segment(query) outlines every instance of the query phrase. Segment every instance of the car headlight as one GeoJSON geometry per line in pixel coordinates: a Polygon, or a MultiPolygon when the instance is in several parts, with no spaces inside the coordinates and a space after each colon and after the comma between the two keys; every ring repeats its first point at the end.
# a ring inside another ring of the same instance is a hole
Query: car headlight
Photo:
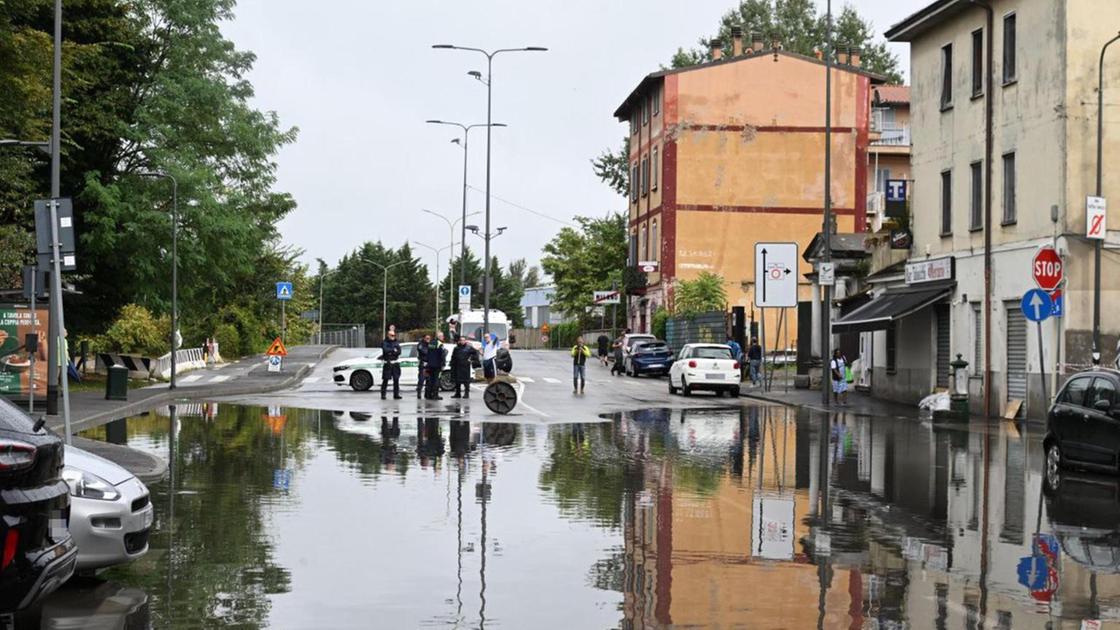
{"type": "Polygon", "coordinates": [[[68,485],[72,496],[90,499],[112,501],[119,498],[120,494],[115,487],[103,479],[90,473],[69,467],[64,467],[62,476],[68,485]]]}

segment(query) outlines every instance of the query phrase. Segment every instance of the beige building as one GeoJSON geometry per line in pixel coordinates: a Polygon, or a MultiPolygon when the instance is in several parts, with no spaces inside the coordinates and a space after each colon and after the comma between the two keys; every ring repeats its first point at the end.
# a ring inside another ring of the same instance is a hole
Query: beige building
{"type": "MultiPolygon", "coordinates": [[[[872,390],[880,395],[911,402],[945,383],[948,361],[958,353],[970,363],[973,411],[982,411],[984,368],[991,369],[990,412],[1001,412],[1009,401],[1025,400],[1028,416],[1041,417],[1045,409],[1035,328],[1021,314],[1019,303],[1024,293],[1033,287],[1032,260],[1040,246],[1055,246],[1065,259],[1064,317],[1041,324],[1049,394],[1065,373],[1090,364],[1094,263],[1092,244],[1084,238],[1086,197],[1095,191],[1098,56],[1120,26],[1120,3],[1115,0],[992,0],[990,15],[983,5],[965,0],[937,0],[888,30],[889,40],[911,43],[911,91],[912,179],[910,209],[914,240],[907,274],[878,297],[879,319],[864,318],[861,324],[873,328],[872,390]],[[991,287],[985,284],[985,234],[990,233],[991,287]],[[985,226],[985,208],[991,209],[991,226],[985,226]]],[[[1120,286],[1120,240],[1114,232],[1105,243],[1102,274],[1102,360],[1112,362],[1120,324],[1116,289],[1120,286]]],[[[1120,108],[1105,107],[1104,196],[1120,188],[1120,108]]],[[[1105,61],[1105,90],[1120,97],[1120,50],[1118,46],[1105,61]]]]}

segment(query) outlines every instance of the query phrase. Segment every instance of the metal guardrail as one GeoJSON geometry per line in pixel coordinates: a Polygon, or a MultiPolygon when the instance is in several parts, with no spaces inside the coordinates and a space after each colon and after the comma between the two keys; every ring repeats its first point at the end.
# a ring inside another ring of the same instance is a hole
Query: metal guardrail
{"type": "MultiPolygon", "coordinates": [[[[196,369],[203,369],[207,366],[206,359],[201,348],[185,348],[176,351],[176,375],[196,369]]],[[[170,352],[159,357],[153,370],[153,376],[165,380],[170,378],[171,369],[170,352]]],[[[217,344],[215,344],[215,354],[217,354],[217,344]]]]}

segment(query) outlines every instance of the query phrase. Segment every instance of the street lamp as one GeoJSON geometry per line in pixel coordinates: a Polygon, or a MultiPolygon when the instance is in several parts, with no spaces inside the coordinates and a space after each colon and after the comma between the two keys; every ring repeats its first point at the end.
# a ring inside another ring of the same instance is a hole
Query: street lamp
{"type": "MultiPolygon", "coordinates": [[[[439,274],[440,266],[439,262],[440,256],[440,252],[450,249],[453,251],[455,243],[453,242],[449,245],[437,248],[433,246],[420,242],[412,241],[412,244],[421,246],[434,252],[436,256],[435,277],[436,275],[435,290],[435,309],[436,313],[435,317],[436,325],[438,331],[440,327],[439,304],[439,274]]],[[[451,302],[451,294],[450,261],[449,264],[449,311],[451,302]]]]}
{"type": "MultiPolygon", "coordinates": [[[[1103,87],[1104,73],[1103,68],[1105,53],[1110,46],[1120,39],[1120,34],[1105,43],[1101,50],[1099,64],[1098,89],[1097,163],[1096,168],[1096,185],[1095,194],[1098,198],[1103,196],[1102,170],[1103,156],[1102,144],[1103,140],[1103,87]]],[[[1094,276],[1093,328],[1092,349],[1092,361],[1095,366],[1100,363],[1100,311],[1101,289],[1101,258],[1103,235],[1101,239],[1095,239],[1094,252],[1095,269],[1094,276]]]]}
{"type": "MultiPolygon", "coordinates": [[[[479,214],[479,210],[469,213],[465,213],[465,194],[464,196],[464,213],[462,217],[452,221],[442,214],[426,209],[421,209],[422,212],[438,217],[447,223],[449,227],[451,237],[450,242],[451,251],[449,255],[449,260],[453,260],[454,254],[454,230],[455,224],[462,222],[462,238],[458,244],[464,245],[461,254],[462,259],[460,263],[460,284],[466,284],[465,279],[465,239],[466,231],[465,218],[471,216],[479,214]]],[[[452,297],[451,264],[449,261],[449,313],[452,297]]]]}
{"type": "MultiPolygon", "coordinates": [[[[484,81],[479,71],[472,71],[472,75],[485,84],[487,88],[487,116],[486,127],[487,133],[485,211],[485,220],[486,232],[490,232],[490,205],[491,201],[490,194],[492,117],[492,61],[496,55],[506,52],[547,52],[547,48],[536,46],[495,50],[491,52],[479,48],[465,47],[448,44],[435,44],[432,48],[476,52],[485,56],[487,60],[487,74],[484,81]]],[[[490,260],[489,238],[486,238],[483,291],[484,299],[484,318],[483,327],[484,331],[489,332],[490,279],[489,258],[490,260]]]]}
{"type": "MultiPolygon", "coordinates": [[[[323,308],[323,290],[324,278],[337,272],[340,270],[336,268],[335,270],[326,271],[319,274],[320,280],[320,295],[318,317],[318,336],[317,343],[322,344],[322,330],[323,308]]],[[[318,260],[322,263],[321,259],[318,260]]]]}
{"type": "Polygon", "coordinates": [[[172,185],[172,308],[170,344],[171,371],[169,389],[176,389],[177,361],[177,342],[179,337],[178,324],[177,259],[177,227],[179,222],[177,207],[177,181],[175,177],[165,172],[159,171],[151,171],[149,172],[139,172],[135,175],[142,177],[169,179],[172,185]]]}
{"type": "Polygon", "coordinates": [[[364,257],[359,257],[358,260],[371,264],[383,270],[383,299],[381,337],[383,341],[387,331],[386,310],[387,312],[387,284],[388,270],[396,266],[410,262],[410,260],[404,260],[393,263],[387,266],[364,257]]]}
{"type": "MultiPolygon", "coordinates": [[[[465,218],[470,215],[466,212],[467,202],[467,190],[468,186],[467,175],[468,143],[470,130],[477,127],[507,127],[505,123],[483,123],[466,125],[456,122],[431,119],[425,123],[455,126],[463,130],[463,139],[455,138],[450,142],[460,145],[464,152],[463,163],[462,215],[460,220],[465,224],[465,218]]],[[[461,261],[460,284],[465,284],[465,261],[461,261]]],[[[466,240],[464,231],[461,236],[461,243],[466,240]]],[[[453,260],[453,251],[449,257],[453,260]]]]}

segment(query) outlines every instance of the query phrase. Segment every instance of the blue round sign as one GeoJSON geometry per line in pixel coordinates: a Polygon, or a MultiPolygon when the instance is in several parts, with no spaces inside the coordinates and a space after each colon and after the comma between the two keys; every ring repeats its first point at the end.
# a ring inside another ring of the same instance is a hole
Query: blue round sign
{"type": "Polygon", "coordinates": [[[1054,306],[1051,297],[1047,292],[1040,289],[1033,289],[1025,293],[1021,301],[1021,309],[1026,319],[1035,322],[1044,321],[1052,315],[1054,306]]]}

